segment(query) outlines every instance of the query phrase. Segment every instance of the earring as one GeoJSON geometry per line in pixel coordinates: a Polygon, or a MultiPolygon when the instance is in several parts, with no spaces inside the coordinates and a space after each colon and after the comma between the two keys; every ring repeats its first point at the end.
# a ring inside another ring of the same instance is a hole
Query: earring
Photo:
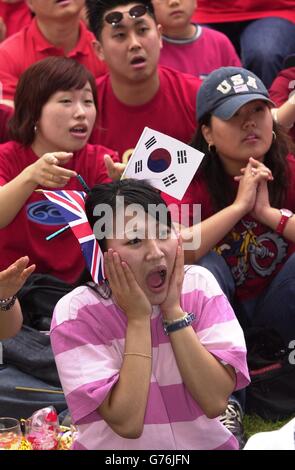
{"type": "Polygon", "coordinates": [[[37,125],[35,125],[34,128],[34,133],[36,134],[38,130],[37,125]]]}
{"type": "Polygon", "coordinates": [[[272,131],[273,138],[273,142],[276,140],[277,136],[275,132],[276,131],[272,131]]]}
{"type": "Polygon", "coordinates": [[[210,154],[213,150],[214,144],[210,144],[209,142],[208,147],[208,151],[210,154]]]}

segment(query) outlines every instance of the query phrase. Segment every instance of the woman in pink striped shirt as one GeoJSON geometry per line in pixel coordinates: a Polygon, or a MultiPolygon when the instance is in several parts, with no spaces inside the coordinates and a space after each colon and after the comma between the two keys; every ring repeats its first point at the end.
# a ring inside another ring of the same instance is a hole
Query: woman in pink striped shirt
{"type": "Polygon", "coordinates": [[[229,396],[234,390],[246,386],[248,382],[244,336],[230,305],[213,276],[205,269],[199,266],[183,267],[183,248],[172,226],[169,212],[158,191],[142,181],[124,180],[118,182],[96,186],[90,193],[86,202],[87,215],[101,248],[105,253],[105,270],[107,277],[107,291],[91,283],[79,287],[61,299],[55,309],[51,330],[51,341],[60,378],[73,421],[78,426],[78,435],[74,445],[76,449],[238,449],[236,438],[216,419],[226,408],[229,396]]]}

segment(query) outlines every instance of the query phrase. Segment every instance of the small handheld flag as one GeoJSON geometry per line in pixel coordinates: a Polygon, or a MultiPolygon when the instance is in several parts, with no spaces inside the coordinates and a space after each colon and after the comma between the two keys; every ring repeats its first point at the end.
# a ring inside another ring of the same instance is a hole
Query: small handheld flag
{"type": "Polygon", "coordinates": [[[101,250],[88,221],[85,211],[85,193],[83,192],[71,190],[61,190],[51,191],[43,190],[44,195],[54,204],[56,205],[59,211],[72,230],[79,242],[86,262],[87,267],[95,283],[99,283],[104,280],[103,257],[101,250]]]}
{"type": "Polygon", "coordinates": [[[144,179],[149,181],[151,185],[168,194],[180,200],[181,200],[201,162],[204,156],[204,154],[174,138],[149,128],[145,127],[143,132],[128,163],[121,178],[127,178],[144,179]]]}
{"type": "MultiPolygon", "coordinates": [[[[53,239],[59,235],[63,233],[71,227],[68,225],[46,237],[46,241],[49,241],[53,239]]],[[[81,175],[77,174],[76,176],[80,183],[82,187],[88,195],[89,191],[90,193],[90,189],[85,181],[81,175]]]]}

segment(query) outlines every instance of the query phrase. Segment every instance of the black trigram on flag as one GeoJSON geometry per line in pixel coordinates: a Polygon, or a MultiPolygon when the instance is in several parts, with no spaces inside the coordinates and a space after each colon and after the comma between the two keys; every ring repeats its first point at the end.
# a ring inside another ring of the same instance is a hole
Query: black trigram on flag
{"type": "Polygon", "coordinates": [[[145,144],[145,146],[147,150],[153,146],[153,145],[157,143],[156,139],[154,136],[150,138],[145,144]]]}
{"type": "Polygon", "coordinates": [[[135,164],[135,173],[139,173],[142,172],[143,168],[142,160],[138,161],[135,164]]]}
{"type": "Polygon", "coordinates": [[[187,154],[186,150],[180,150],[182,151],[177,151],[177,155],[178,161],[179,164],[183,164],[187,163],[187,154]]]}
{"type": "Polygon", "coordinates": [[[172,174],[164,178],[162,179],[164,180],[162,180],[165,186],[166,187],[167,187],[177,182],[177,179],[174,174],[172,174]]]}

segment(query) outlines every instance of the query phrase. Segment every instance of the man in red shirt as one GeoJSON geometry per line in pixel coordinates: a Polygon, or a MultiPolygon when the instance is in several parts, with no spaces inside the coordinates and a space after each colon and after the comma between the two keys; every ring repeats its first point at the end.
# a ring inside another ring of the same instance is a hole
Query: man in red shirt
{"type": "Polygon", "coordinates": [[[91,141],[112,148],[118,152],[121,160],[125,163],[131,154],[145,126],[171,136],[186,143],[190,141],[197,125],[196,118],[196,95],[201,83],[200,79],[163,66],[158,66],[161,44],[160,28],[156,23],[153,14],[153,7],[150,1],[146,0],[135,1],[111,0],[107,2],[99,0],[87,0],[90,26],[98,40],[97,46],[99,57],[105,61],[110,72],[97,80],[98,106],[98,120],[92,136],[91,141]],[[115,16],[113,23],[111,14],[115,16]]]}
{"type": "Polygon", "coordinates": [[[80,19],[80,15],[86,0],[69,0],[61,2],[54,0],[27,0],[28,5],[34,13],[35,17],[32,22],[18,33],[10,37],[0,45],[0,79],[3,89],[2,103],[13,106],[13,99],[17,83],[20,76],[30,65],[48,56],[65,56],[73,58],[85,66],[97,77],[106,72],[106,67],[97,56],[93,48],[94,36],[80,19]]]}

